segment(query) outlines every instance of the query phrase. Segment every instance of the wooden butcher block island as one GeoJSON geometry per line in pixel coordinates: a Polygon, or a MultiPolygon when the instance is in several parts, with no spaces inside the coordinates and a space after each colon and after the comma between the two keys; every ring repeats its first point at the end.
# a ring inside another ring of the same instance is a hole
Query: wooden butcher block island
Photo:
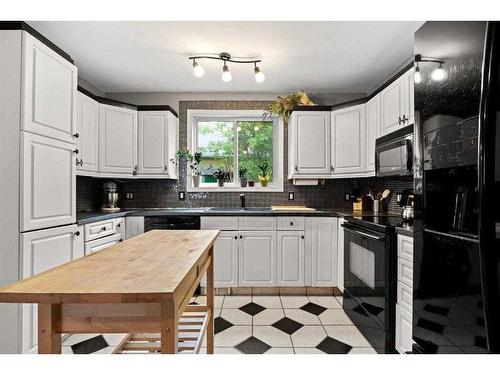
{"type": "Polygon", "coordinates": [[[128,333],[125,339],[116,349],[116,353],[140,352],[153,353],[198,353],[205,333],[207,337],[207,353],[213,353],[214,337],[213,310],[214,304],[213,245],[218,235],[218,230],[154,230],[123,242],[0,289],[0,302],[23,303],[38,303],[38,353],[61,353],[61,333],[128,333]],[[205,273],[207,274],[207,306],[187,305],[205,273]]]}

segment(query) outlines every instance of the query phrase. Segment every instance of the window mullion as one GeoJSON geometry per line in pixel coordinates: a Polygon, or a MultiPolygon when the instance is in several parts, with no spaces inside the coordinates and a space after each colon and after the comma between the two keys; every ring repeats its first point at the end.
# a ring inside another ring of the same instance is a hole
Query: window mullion
{"type": "Polygon", "coordinates": [[[239,140],[238,133],[238,122],[236,119],[233,124],[233,171],[234,169],[233,176],[233,181],[236,187],[239,183],[239,177],[238,168],[239,160],[238,155],[239,157],[238,150],[238,144],[239,140]]]}

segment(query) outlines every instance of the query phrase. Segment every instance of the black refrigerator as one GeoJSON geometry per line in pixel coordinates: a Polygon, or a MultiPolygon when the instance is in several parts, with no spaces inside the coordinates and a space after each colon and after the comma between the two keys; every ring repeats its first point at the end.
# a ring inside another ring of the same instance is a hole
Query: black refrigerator
{"type": "Polygon", "coordinates": [[[500,219],[500,90],[500,24],[496,22],[426,22],[415,34],[415,128],[414,177],[415,209],[414,231],[413,328],[413,353],[500,353],[500,298],[499,289],[500,247],[499,243],[500,219]]]}

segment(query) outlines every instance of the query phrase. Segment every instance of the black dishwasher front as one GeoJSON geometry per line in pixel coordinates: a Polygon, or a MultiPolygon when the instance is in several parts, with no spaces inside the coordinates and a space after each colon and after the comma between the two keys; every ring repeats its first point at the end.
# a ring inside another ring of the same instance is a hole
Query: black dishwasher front
{"type": "Polygon", "coordinates": [[[156,229],[165,230],[200,230],[200,216],[184,215],[159,215],[157,216],[146,216],[144,219],[144,230],[145,232],[156,229]]]}

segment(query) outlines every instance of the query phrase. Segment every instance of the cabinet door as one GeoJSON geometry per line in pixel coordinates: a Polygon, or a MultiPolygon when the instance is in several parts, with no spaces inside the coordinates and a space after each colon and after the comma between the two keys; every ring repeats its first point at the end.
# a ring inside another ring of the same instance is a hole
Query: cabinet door
{"type": "Polygon", "coordinates": [[[26,32],[23,32],[23,51],[22,62],[23,66],[22,113],[21,130],[27,131],[66,142],[75,143],[76,119],[77,68],[44,44],[26,32]]]}
{"type": "Polygon", "coordinates": [[[299,111],[292,114],[291,122],[293,129],[293,138],[291,146],[294,148],[293,153],[294,157],[292,174],[299,175],[329,175],[331,171],[330,154],[330,135],[331,131],[330,116],[330,112],[318,111],[299,111]]]}
{"type": "Polygon", "coordinates": [[[381,115],[381,102],[380,93],[373,98],[366,104],[366,137],[367,141],[366,148],[367,172],[375,172],[375,143],[376,139],[379,135],[380,131],[381,115]]]}
{"type": "Polygon", "coordinates": [[[414,68],[412,68],[403,75],[404,83],[404,105],[403,112],[407,120],[402,124],[405,125],[414,124],[414,68]]]}
{"type": "Polygon", "coordinates": [[[214,244],[214,269],[215,287],[234,287],[238,286],[238,237],[239,233],[235,231],[222,231],[214,244]]]}
{"type": "Polygon", "coordinates": [[[337,219],[325,217],[319,218],[308,217],[306,220],[306,259],[309,255],[310,260],[311,286],[326,286],[330,287],[337,286],[338,275],[337,274],[338,267],[337,240],[337,219]]]}
{"type": "Polygon", "coordinates": [[[148,111],[146,112],[139,112],[138,133],[139,146],[138,147],[138,174],[149,175],[154,175],[158,177],[167,177],[169,169],[168,153],[168,116],[166,112],[156,111],[148,111]]]}
{"type": "Polygon", "coordinates": [[[120,234],[122,239],[126,239],[126,231],[125,218],[123,217],[115,219],[114,219],[116,231],[117,234],[120,234]]]}
{"type": "Polygon", "coordinates": [[[366,172],[366,127],[365,104],[334,111],[332,113],[332,161],[334,169],[333,174],[341,174],[362,173],[366,172]]]}
{"type": "Polygon", "coordinates": [[[103,172],[119,174],[134,175],[137,171],[137,111],[129,109],[100,104],[99,129],[99,172],[103,172]]]}
{"type": "Polygon", "coordinates": [[[403,77],[400,77],[381,92],[381,129],[382,135],[390,133],[397,129],[402,125],[401,118],[403,116],[404,108],[404,81],[403,77]]]}
{"type": "Polygon", "coordinates": [[[140,216],[136,216],[138,217],[126,217],[125,220],[126,239],[128,239],[144,233],[144,217],[140,216]]]}
{"type": "Polygon", "coordinates": [[[337,251],[337,256],[338,262],[337,273],[337,285],[341,292],[345,291],[344,290],[344,229],[341,225],[346,221],[342,218],[338,218],[338,228],[337,251]]]}
{"type": "Polygon", "coordinates": [[[176,158],[176,154],[179,149],[179,122],[177,117],[170,112],[168,112],[167,144],[167,151],[168,153],[167,158],[167,162],[169,178],[174,179],[178,179],[178,166],[175,162],[176,158]]]}
{"type": "Polygon", "coordinates": [[[400,305],[396,304],[396,314],[395,344],[395,348],[398,352],[402,354],[409,351],[412,351],[412,346],[413,342],[412,337],[412,315],[401,307],[400,305]]]}
{"type": "Polygon", "coordinates": [[[21,232],[26,231],[69,224],[76,222],[75,158],[74,152],[76,145],[25,132],[21,132],[22,149],[21,154],[21,187],[21,232]]]}
{"type": "Polygon", "coordinates": [[[79,154],[77,156],[77,171],[85,171],[97,173],[98,167],[99,121],[99,103],[91,98],[80,92],[78,92],[77,121],[77,146],[79,150],[79,154]]]}
{"type": "MultiPolygon", "coordinates": [[[[83,253],[83,232],[76,236],[77,230],[76,224],[67,226],[24,233],[20,235],[21,255],[21,278],[24,279],[35,275],[77,258],[83,253]]],[[[22,304],[22,353],[37,353],[37,333],[38,331],[37,304],[22,304]]]]}
{"type": "Polygon", "coordinates": [[[278,286],[305,286],[304,267],[304,263],[305,235],[304,231],[279,231],[277,234],[277,282],[278,286]]]}
{"type": "Polygon", "coordinates": [[[239,286],[272,286],[276,285],[276,231],[250,231],[248,232],[240,232],[239,245],[239,286]]]}

